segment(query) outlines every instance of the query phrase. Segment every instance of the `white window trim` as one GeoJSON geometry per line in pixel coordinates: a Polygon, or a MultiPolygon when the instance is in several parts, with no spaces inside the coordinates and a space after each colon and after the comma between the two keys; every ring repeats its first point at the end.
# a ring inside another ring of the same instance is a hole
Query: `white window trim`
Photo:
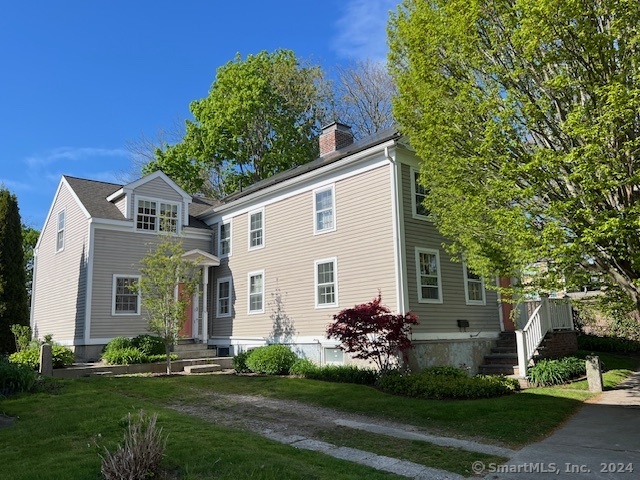
{"type": "Polygon", "coordinates": [[[338,292],[338,272],[337,257],[332,257],[314,261],[314,279],[315,301],[315,309],[331,308],[335,308],[339,305],[338,292]],[[318,264],[333,262],[334,276],[334,303],[326,304],[319,304],[318,285],[318,264]]]}
{"type": "Polygon", "coordinates": [[[417,288],[418,301],[420,303],[443,304],[443,294],[442,275],[440,263],[439,250],[415,247],[415,260],[417,288]],[[436,256],[438,289],[438,299],[423,298],[422,294],[421,273],[420,266],[420,253],[432,254],[436,256]]]}
{"type": "Polygon", "coordinates": [[[66,208],[65,208],[58,212],[56,219],[56,240],[55,238],[56,246],[56,253],[64,251],[65,246],[66,226],[67,221],[66,208]],[[62,231],[62,246],[58,248],[58,234],[62,231]],[[62,229],[60,229],[59,225],[60,221],[60,217],[61,213],[63,216],[63,225],[62,229]]]}
{"type": "Polygon", "coordinates": [[[337,346],[324,346],[322,350],[323,364],[324,365],[345,365],[345,353],[346,352],[342,351],[343,355],[343,358],[341,362],[335,361],[331,361],[327,360],[326,350],[342,350],[337,346]]]}
{"type": "Polygon", "coordinates": [[[259,314],[263,314],[265,310],[265,284],[265,270],[259,270],[257,271],[249,272],[247,275],[247,310],[249,315],[259,314]],[[251,310],[251,290],[250,292],[251,284],[251,276],[262,275],[262,290],[261,294],[262,296],[262,310],[251,310]]]}
{"type": "Polygon", "coordinates": [[[266,243],[265,228],[266,223],[265,220],[265,211],[264,207],[248,212],[247,220],[248,224],[247,231],[248,229],[248,251],[256,250],[264,248],[266,243]],[[251,232],[252,234],[251,225],[251,216],[258,213],[261,213],[261,221],[262,243],[257,246],[251,246],[251,232]]]}
{"type": "Polygon", "coordinates": [[[417,213],[416,190],[415,177],[417,173],[419,177],[419,170],[412,167],[410,170],[411,199],[411,208],[412,208],[411,212],[413,219],[426,220],[430,220],[430,216],[421,215],[417,213]]]}
{"type": "Polygon", "coordinates": [[[231,219],[227,221],[221,221],[218,225],[218,247],[217,251],[219,258],[226,258],[232,256],[232,245],[233,247],[232,238],[232,232],[233,230],[232,221],[231,219]],[[229,252],[225,254],[221,254],[221,231],[222,225],[229,225],[229,252]]]}
{"type": "Polygon", "coordinates": [[[232,278],[229,276],[217,279],[216,286],[216,318],[226,318],[232,316],[232,305],[233,287],[232,278]],[[220,284],[229,282],[229,312],[224,314],[220,312],[220,298],[219,294],[220,290],[220,284]]]}
{"type": "Polygon", "coordinates": [[[137,307],[137,312],[133,313],[129,312],[116,312],[116,282],[118,278],[135,278],[139,283],[140,275],[126,274],[113,274],[112,285],[112,316],[139,316],[141,312],[141,295],[139,291],[137,295],[138,296],[137,307]]]}
{"type": "Polygon", "coordinates": [[[330,184],[330,185],[321,187],[313,190],[312,198],[313,204],[313,217],[314,235],[322,234],[331,232],[336,231],[337,227],[336,203],[335,192],[335,184],[330,184]],[[332,203],[333,227],[320,230],[317,229],[317,208],[316,195],[323,192],[331,189],[332,195],[332,203]]]}
{"type": "MultiPolygon", "coordinates": [[[[479,282],[481,283],[482,300],[473,300],[469,298],[469,293],[468,284],[469,286],[468,270],[467,265],[463,262],[463,275],[465,296],[465,300],[467,305],[486,305],[486,295],[484,279],[480,278],[479,282]]],[[[473,280],[471,281],[477,282],[477,280],[473,280]]]]}
{"type": "Polygon", "coordinates": [[[148,234],[156,234],[160,232],[165,232],[160,230],[160,204],[163,203],[169,205],[177,205],[176,232],[169,232],[173,235],[179,234],[182,230],[182,203],[180,202],[158,198],[145,196],[135,195],[134,204],[133,221],[134,231],[139,233],[148,234]],[[148,201],[156,203],[156,217],[158,220],[156,224],[156,228],[153,230],[147,230],[137,228],[138,207],[138,203],[141,201],[148,201]]]}

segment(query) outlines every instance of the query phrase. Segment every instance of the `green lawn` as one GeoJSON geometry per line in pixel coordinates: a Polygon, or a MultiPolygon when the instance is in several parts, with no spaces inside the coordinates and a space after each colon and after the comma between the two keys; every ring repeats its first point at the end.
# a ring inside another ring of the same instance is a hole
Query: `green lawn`
{"type": "MultiPolygon", "coordinates": [[[[254,478],[260,479],[391,478],[397,477],[368,468],[273,442],[253,434],[227,429],[165,408],[176,401],[196,404],[207,391],[254,395],[293,400],[418,426],[435,433],[468,438],[516,448],[544,437],[578,409],[592,395],[574,383],[570,388],[534,388],[500,398],[463,401],[432,401],[392,396],[362,385],[330,383],[296,378],[223,375],[205,376],[145,377],[99,377],[56,381],[57,388],[49,392],[18,396],[0,400],[0,412],[17,418],[15,425],[0,430],[0,476],[4,479],[100,479],[100,453],[105,445],[111,449],[123,438],[123,420],[128,413],[143,409],[148,412],[157,412],[159,425],[170,435],[165,465],[175,478],[192,479],[221,479],[254,478]]],[[[470,460],[481,456],[462,451],[454,454],[461,457],[454,465],[449,459],[454,453],[422,442],[414,443],[358,432],[331,429],[321,435],[327,441],[390,455],[403,451],[407,459],[465,474],[470,460]]],[[[612,370],[604,376],[611,383],[625,377],[638,366],[636,361],[602,353],[601,358],[612,370]]]]}

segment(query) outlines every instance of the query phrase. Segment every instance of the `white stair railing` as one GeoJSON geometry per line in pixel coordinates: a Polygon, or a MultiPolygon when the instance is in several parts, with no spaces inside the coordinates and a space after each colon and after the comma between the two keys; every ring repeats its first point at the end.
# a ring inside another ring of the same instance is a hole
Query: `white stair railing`
{"type": "Polygon", "coordinates": [[[551,300],[546,297],[542,297],[540,301],[524,302],[522,308],[523,318],[528,318],[524,328],[516,330],[516,339],[518,359],[519,376],[525,378],[527,373],[527,368],[536,351],[549,331],[560,330],[573,330],[573,324],[572,311],[570,302],[564,300],[558,299],[551,300]]]}

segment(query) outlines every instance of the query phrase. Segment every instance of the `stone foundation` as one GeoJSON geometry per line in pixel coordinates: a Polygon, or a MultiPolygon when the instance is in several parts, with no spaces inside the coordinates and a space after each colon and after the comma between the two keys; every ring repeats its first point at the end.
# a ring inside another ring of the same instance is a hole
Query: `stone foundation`
{"type": "Polygon", "coordinates": [[[488,338],[480,338],[476,339],[436,340],[417,341],[413,341],[414,348],[409,353],[409,366],[413,372],[418,372],[428,367],[445,366],[461,367],[467,370],[470,375],[474,375],[478,373],[478,368],[484,361],[485,355],[489,354],[491,350],[495,345],[496,339],[488,338]]]}

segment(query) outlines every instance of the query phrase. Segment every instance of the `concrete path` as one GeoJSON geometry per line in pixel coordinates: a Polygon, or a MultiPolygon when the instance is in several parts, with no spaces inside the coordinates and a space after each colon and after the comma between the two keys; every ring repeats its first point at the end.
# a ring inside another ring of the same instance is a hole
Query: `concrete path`
{"type": "Polygon", "coordinates": [[[636,372],[614,390],[604,392],[581,408],[566,424],[543,441],[527,446],[517,452],[507,464],[497,467],[489,465],[473,465],[476,473],[488,473],[484,478],[488,480],[595,479],[613,479],[620,480],[640,478],[640,372],[636,372]]]}

